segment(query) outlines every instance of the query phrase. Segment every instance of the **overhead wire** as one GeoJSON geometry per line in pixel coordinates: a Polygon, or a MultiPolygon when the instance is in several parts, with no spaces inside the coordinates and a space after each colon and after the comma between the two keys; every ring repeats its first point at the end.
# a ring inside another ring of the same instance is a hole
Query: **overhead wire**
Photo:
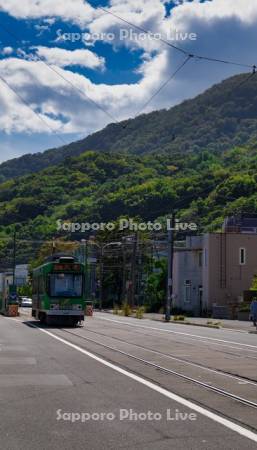
{"type": "MultiPolygon", "coordinates": [[[[191,58],[195,58],[212,62],[217,62],[237,66],[251,68],[256,68],[256,66],[238,62],[206,56],[191,53],[184,49],[180,47],[175,45],[161,37],[160,36],[159,41],[167,45],[177,51],[187,56],[187,58],[182,65],[160,88],[149,100],[145,105],[136,115],[140,114],[145,108],[151,102],[153,98],[157,96],[161,91],[191,58]]],[[[75,85],[68,79],[58,72],[53,66],[49,64],[42,58],[38,55],[32,55],[34,60],[36,59],[44,64],[51,70],[71,86],[79,92],[89,101],[95,106],[103,112],[108,115],[108,117],[115,121],[113,122],[119,123],[119,121],[108,111],[96,102],[86,94],[86,92],[79,88],[75,85]]],[[[114,17],[132,27],[152,37],[153,32],[131,22],[117,14],[101,6],[97,5],[97,9],[102,11],[106,14],[112,15],[114,17]]],[[[15,34],[6,27],[0,22],[0,27],[16,41],[18,42],[20,41],[15,34]]]]}
{"type": "MultiPolygon", "coordinates": [[[[256,66],[243,63],[205,56],[191,53],[184,49],[171,43],[168,41],[160,37],[159,40],[175,50],[187,56],[187,58],[169,78],[151,97],[136,114],[137,117],[149,104],[167,85],[187,63],[192,58],[209,61],[216,62],[244,67],[252,68],[255,74],[256,66]]],[[[85,91],[79,88],[68,79],[65,77],[50,64],[38,55],[32,55],[32,59],[40,61],[44,64],[64,81],[75,89],[86,98],[86,99],[103,112],[112,120],[117,123],[120,123],[112,114],[87,95],[85,91]]],[[[130,26],[152,37],[152,32],[123,18],[119,15],[103,7],[98,5],[97,8],[107,14],[109,14],[130,26]]],[[[33,111],[46,126],[57,135],[57,131],[52,128],[40,115],[36,113],[30,105],[23,97],[8,84],[4,78],[1,78],[2,80],[20,99],[24,103],[33,111]]],[[[0,22],[0,27],[16,41],[19,42],[18,37],[0,22]]],[[[58,136],[62,143],[66,144],[66,141],[60,136],[58,136]]],[[[122,128],[126,128],[125,124],[122,128]]],[[[249,80],[252,76],[252,73],[249,78],[249,80]]]]}
{"type": "Polygon", "coordinates": [[[145,109],[158,94],[162,91],[179,72],[189,61],[189,60],[194,56],[190,55],[186,57],[186,58],[178,67],[175,71],[160,87],[151,97],[143,106],[135,115],[136,116],[137,116],[142,113],[145,109]]]}
{"type": "MultiPolygon", "coordinates": [[[[195,54],[186,50],[181,47],[175,45],[162,37],[157,39],[163,43],[177,51],[185,55],[212,62],[217,62],[237,66],[251,68],[254,66],[245,63],[237,62],[223,59],[215,58],[208,56],[201,55],[195,54]]],[[[97,4],[97,9],[101,10],[107,14],[111,15],[116,18],[130,26],[150,36],[150,37],[155,34],[151,31],[146,29],[141,26],[135,24],[115,13],[97,4]]]]}
{"type": "Polygon", "coordinates": [[[21,102],[25,104],[29,110],[33,112],[45,126],[47,126],[48,129],[55,134],[62,143],[62,144],[66,145],[68,144],[58,132],[52,127],[50,125],[39,113],[37,113],[27,101],[25,98],[23,98],[15,88],[11,86],[9,82],[0,75],[0,80],[19,98],[21,102]]]}
{"type": "Polygon", "coordinates": [[[243,86],[244,85],[251,79],[256,75],[256,69],[257,67],[254,65],[252,69],[252,73],[245,79],[240,82],[233,87],[232,90],[233,91],[243,86]]]}
{"type": "MultiPolygon", "coordinates": [[[[94,100],[90,97],[88,96],[86,92],[77,86],[73,83],[67,78],[63,75],[50,64],[46,63],[48,62],[42,58],[37,54],[31,54],[26,56],[33,58],[30,60],[35,61],[40,61],[63,80],[85,97],[87,101],[88,101],[104,113],[113,121],[117,123],[119,123],[119,122],[115,116],[113,115],[94,100]]],[[[18,43],[20,42],[20,39],[12,32],[0,22],[0,27],[18,43]]]]}

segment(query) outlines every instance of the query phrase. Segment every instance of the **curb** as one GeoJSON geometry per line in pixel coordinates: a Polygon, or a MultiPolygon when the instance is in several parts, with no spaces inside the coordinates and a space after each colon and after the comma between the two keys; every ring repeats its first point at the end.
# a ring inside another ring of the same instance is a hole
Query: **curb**
{"type": "MultiPolygon", "coordinates": [[[[245,333],[248,334],[257,334],[257,331],[252,331],[240,329],[230,328],[223,324],[219,325],[211,325],[181,321],[175,321],[171,320],[170,322],[164,322],[166,321],[162,318],[158,319],[159,318],[154,318],[144,317],[141,319],[137,319],[139,320],[143,320],[145,319],[158,322],[165,323],[169,323],[183,325],[188,325],[200,327],[204,328],[217,329],[221,329],[225,331],[245,333]]],[[[102,312],[111,314],[113,313],[109,310],[103,310],[102,312]]],[[[129,316],[126,318],[136,318],[133,316],[129,316]]]]}
{"type": "MultiPolygon", "coordinates": [[[[171,320],[170,323],[174,324],[195,326],[199,327],[208,328],[217,329],[221,329],[222,327],[222,325],[216,325],[200,324],[189,322],[179,321],[175,321],[171,320]]],[[[163,322],[165,322],[164,320],[163,322]]]]}

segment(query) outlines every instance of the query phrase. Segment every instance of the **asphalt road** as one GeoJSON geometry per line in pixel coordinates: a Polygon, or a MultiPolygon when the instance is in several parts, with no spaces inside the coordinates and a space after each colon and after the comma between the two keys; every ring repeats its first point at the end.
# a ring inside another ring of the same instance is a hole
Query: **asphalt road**
{"type": "Polygon", "coordinates": [[[29,449],[140,449],[256,449],[257,438],[257,335],[225,330],[218,330],[126,318],[100,313],[87,319],[83,328],[43,328],[35,321],[30,319],[28,310],[23,310],[20,319],[0,317],[0,445],[3,450],[29,449]]]}

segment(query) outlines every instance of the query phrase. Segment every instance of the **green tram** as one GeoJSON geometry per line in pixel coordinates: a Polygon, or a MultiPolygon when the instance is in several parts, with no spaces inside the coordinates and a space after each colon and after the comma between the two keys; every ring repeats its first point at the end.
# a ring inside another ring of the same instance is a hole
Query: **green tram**
{"type": "Polygon", "coordinates": [[[51,324],[56,323],[61,324],[66,323],[74,326],[79,322],[84,321],[85,301],[84,291],[85,287],[85,275],[84,265],[79,262],[74,256],[65,254],[55,254],[45,260],[44,264],[34,270],[33,273],[32,315],[42,323],[51,324]]]}

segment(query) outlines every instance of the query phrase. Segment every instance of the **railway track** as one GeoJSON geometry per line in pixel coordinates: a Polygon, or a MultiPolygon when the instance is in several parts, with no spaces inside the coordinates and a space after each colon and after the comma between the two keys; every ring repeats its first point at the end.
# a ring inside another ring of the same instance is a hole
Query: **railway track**
{"type": "MultiPolygon", "coordinates": [[[[89,352],[96,357],[103,359],[108,363],[114,364],[122,370],[128,370],[136,376],[142,377],[142,370],[139,368],[141,364],[171,376],[171,382],[173,377],[182,380],[188,384],[188,389],[184,390],[183,384],[173,384],[172,389],[167,384],[167,380],[169,384],[169,378],[160,380],[150,373],[143,372],[143,376],[146,381],[153,383],[159,387],[171,392],[171,394],[181,396],[186,401],[192,402],[200,407],[207,409],[208,411],[233,423],[241,426],[257,435],[256,413],[257,403],[241,396],[228,391],[219,387],[211,385],[179,372],[160,365],[153,362],[117,348],[104,342],[85,336],[66,328],[59,328],[52,331],[51,335],[73,346],[89,352]],[[75,342],[74,339],[90,343],[104,349],[111,351],[113,355],[107,355],[95,348],[91,349],[87,347],[83,349],[83,346],[75,342]],[[115,353],[124,357],[135,361],[140,364],[138,367],[129,366],[127,361],[121,360],[117,361],[114,357],[115,353]],[[219,403],[218,398],[230,400],[233,402],[228,408],[229,403],[219,403]],[[208,391],[213,394],[213,397],[206,397],[201,395],[200,392],[208,391]],[[194,391],[194,395],[190,394],[193,384],[201,390],[194,391]],[[181,395],[181,386],[183,392],[181,395]],[[235,407],[238,403],[238,408],[235,407]],[[217,396],[215,401],[215,395],[217,396]]],[[[34,328],[45,329],[34,321],[25,322],[25,324],[34,328]]],[[[246,383],[245,379],[237,376],[236,379],[246,383]]],[[[101,333],[102,337],[110,337],[101,333]]],[[[248,381],[256,387],[256,383],[248,381]]],[[[224,375],[228,375],[233,378],[231,375],[224,372],[224,375]]],[[[131,344],[131,343],[124,340],[124,343],[131,344]]],[[[144,350],[142,346],[136,346],[144,350]]],[[[200,369],[204,367],[198,366],[200,369]]]]}
{"type": "Polygon", "coordinates": [[[106,338],[115,340],[122,343],[129,345],[160,356],[160,355],[169,359],[186,364],[190,366],[196,367],[209,372],[236,380],[241,382],[245,384],[249,384],[257,387],[257,381],[252,379],[234,374],[230,372],[226,372],[220,369],[214,369],[208,366],[204,366],[203,364],[199,363],[194,363],[193,361],[182,358],[178,358],[177,356],[159,351],[151,349],[148,347],[130,342],[123,339],[112,336],[99,332],[87,329],[86,331],[89,333],[93,333],[106,338]]]}
{"type": "MultiPolygon", "coordinates": [[[[192,342],[183,342],[188,345],[192,345],[196,343],[205,347],[211,345],[219,349],[212,348],[213,351],[219,352],[221,347],[223,353],[226,353],[232,356],[240,358],[257,359],[257,349],[257,345],[253,345],[241,343],[239,343],[232,341],[227,341],[220,339],[197,335],[192,335],[188,333],[180,332],[164,329],[154,327],[150,327],[138,324],[136,325],[133,324],[133,331],[143,336],[147,337],[151,337],[155,336],[159,338],[163,336],[165,332],[166,336],[182,336],[192,342]],[[235,350],[238,352],[242,351],[244,353],[236,353],[230,350],[225,350],[225,348],[235,350]],[[157,335],[153,335],[151,331],[157,332],[157,335]],[[256,356],[252,356],[247,353],[252,353],[256,355],[256,356]]],[[[129,331],[131,324],[128,323],[107,318],[97,317],[97,320],[101,320],[113,323],[117,326],[117,329],[125,329],[121,326],[123,325],[127,326],[129,331]]],[[[181,344],[181,341],[174,339],[171,341],[174,343],[181,344]]]]}
{"type": "MultiPolygon", "coordinates": [[[[157,369],[162,372],[176,377],[184,380],[199,386],[200,387],[208,390],[224,397],[226,397],[251,408],[257,409],[257,403],[249,400],[217,387],[208,384],[194,378],[171,369],[167,368],[155,363],[139,357],[102,342],[87,337],[66,329],[61,328],[60,330],[66,334],[68,334],[85,341],[90,342],[108,350],[109,350],[127,357],[127,358],[132,359],[145,365],[157,369]]],[[[243,378],[237,377],[237,380],[241,380],[243,383],[247,381],[243,378]]],[[[234,377],[229,374],[224,373],[224,375],[229,375],[234,378],[234,377]]],[[[125,344],[131,344],[128,342],[124,341],[125,344]]],[[[197,366],[202,368],[205,366],[197,366]]],[[[256,385],[256,383],[248,383],[256,385]]]]}

